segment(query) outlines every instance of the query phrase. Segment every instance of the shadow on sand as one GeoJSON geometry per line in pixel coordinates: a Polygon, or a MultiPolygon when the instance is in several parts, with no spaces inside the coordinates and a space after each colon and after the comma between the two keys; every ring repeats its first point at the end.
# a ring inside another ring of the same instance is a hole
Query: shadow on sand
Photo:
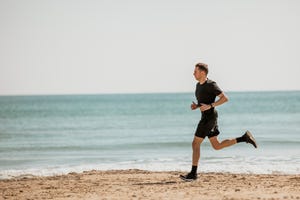
{"type": "Polygon", "coordinates": [[[131,184],[134,185],[162,185],[175,184],[179,182],[173,181],[164,181],[162,182],[151,182],[139,183],[131,184]]]}

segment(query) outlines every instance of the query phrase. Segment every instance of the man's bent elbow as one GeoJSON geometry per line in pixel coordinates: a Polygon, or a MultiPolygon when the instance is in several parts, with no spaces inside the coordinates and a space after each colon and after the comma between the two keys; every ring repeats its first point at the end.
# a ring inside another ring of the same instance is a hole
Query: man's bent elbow
{"type": "Polygon", "coordinates": [[[225,94],[224,96],[224,102],[228,102],[229,100],[229,99],[225,94]]]}
{"type": "Polygon", "coordinates": [[[222,96],[221,96],[223,103],[230,101],[229,100],[229,99],[225,93],[222,93],[222,96]]]}

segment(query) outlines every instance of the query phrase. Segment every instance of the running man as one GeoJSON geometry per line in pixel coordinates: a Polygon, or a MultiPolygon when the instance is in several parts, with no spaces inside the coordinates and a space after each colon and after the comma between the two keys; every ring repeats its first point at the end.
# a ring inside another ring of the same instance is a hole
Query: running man
{"type": "Polygon", "coordinates": [[[206,136],[208,137],[212,146],[215,150],[219,150],[233,145],[242,142],[250,143],[257,149],[257,145],[254,138],[249,131],[246,131],[244,135],[240,137],[233,139],[227,139],[219,143],[218,137],[219,133],[217,122],[218,115],[215,107],[219,106],[223,104],[228,101],[228,98],[222,90],[218,86],[215,82],[207,78],[208,70],[208,65],[203,63],[199,63],[195,65],[194,73],[194,77],[198,82],[196,86],[195,96],[196,96],[198,103],[192,102],[191,106],[191,110],[200,109],[202,115],[199,123],[196,130],[194,138],[192,144],[193,153],[192,158],[192,168],[191,172],[184,176],[180,174],[180,178],[186,181],[192,181],[197,179],[197,168],[200,157],[200,146],[206,136]],[[218,97],[217,101],[214,100],[218,97]]]}

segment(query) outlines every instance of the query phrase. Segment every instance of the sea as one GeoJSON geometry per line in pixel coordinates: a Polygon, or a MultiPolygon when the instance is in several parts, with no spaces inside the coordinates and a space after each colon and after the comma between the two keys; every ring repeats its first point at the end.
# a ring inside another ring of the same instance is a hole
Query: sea
{"type": "MultiPolygon", "coordinates": [[[[78,95],[4,96],[0,96],[0,179],[6,179],[23,176],[45,176],[66,174],[72,172],[81,172],[91,170],[114,170],[137,169],[153,171],[179,171],[188,172],[191,168],[192,149],[191,145],[201,114],[199,110],[191,110],[190,105],[195,99],[194,92],[189,93],[116,94],[78,95]]],[[[251,131],[256,139],[258,146],[257,150],[249,144],[242,143],[220,150],[214,150],[206,138],[201,147],[201,155],[198,173],[214,172],[231,173],[275,174],[300,174],[300,91],[280,91],[278,92],[226,92],[230,100],[217,108],[219,116],[218,120],[220,132],[219,140],[239,137],[247,130],[251,131]]]]}

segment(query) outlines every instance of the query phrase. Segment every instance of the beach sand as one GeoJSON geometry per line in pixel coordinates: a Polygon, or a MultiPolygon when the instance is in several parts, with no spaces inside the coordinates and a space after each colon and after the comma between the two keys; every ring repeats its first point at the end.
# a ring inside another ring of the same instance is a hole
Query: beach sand
{"type": "Polygon", "coordinates": [[[15,199],[19,200],[26,199],[90,199],[163,199],[239,199],[300,199],[300,175],[279,175],[269,174],[265,175],[247,174],[213,173],[200,173],[198,180],[191,182],[184,182],[178,178],[180,174],[186,174],[183,172],[152,172],[132,169],[134,170],[97,171],[91,171],[80,173],[71,173],[67,175],[47,177],[37,177],[25,176],[7,180],[0,180],[0,199],[15,199]]]}

